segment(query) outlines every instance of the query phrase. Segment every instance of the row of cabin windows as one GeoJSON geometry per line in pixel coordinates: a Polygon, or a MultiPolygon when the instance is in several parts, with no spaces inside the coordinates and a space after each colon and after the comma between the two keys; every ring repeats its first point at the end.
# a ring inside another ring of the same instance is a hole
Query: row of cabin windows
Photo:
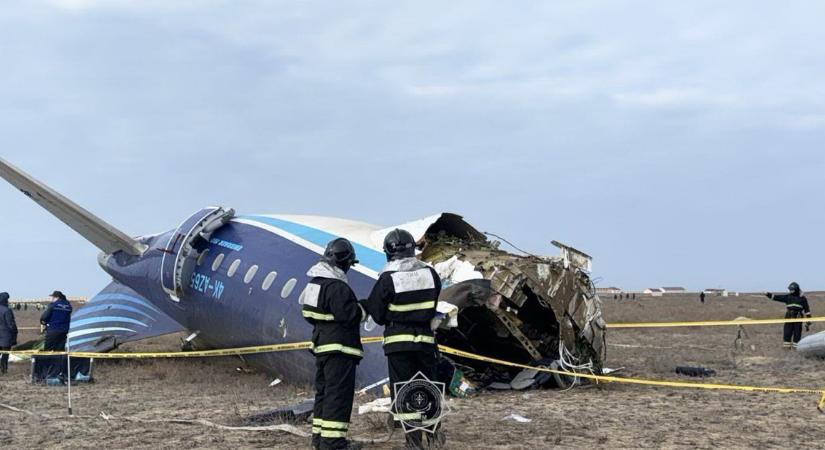
{"type": "MultiPolygon", "coordinates": [[[[290,278],[284,285],[281,292],[281,297],[286,298],[292,293],[297,283],[296,278],[290,278]]],[[[273,271],[267,274],[262,283],[262,290],[267,291],[269,290],[277,277],[277,272],[273,271]]],[[[249,268],[244,277],[244,284],[251,284],[259,268],[256,264],[249,268]]],[[[241,259],[236,259],[231,264],[227,272],[227,276],[231,278],[235,275],[241,263],[241,259]]],[[[211,268],[213,272],[218,270],[225,258],[225,254],[220,253],[213,262],[211,268]]],[[[201,253],[197,261],[197,265],[201,266],[205,260],[207,254],[209,250],[208,249],[201,253]]]]}

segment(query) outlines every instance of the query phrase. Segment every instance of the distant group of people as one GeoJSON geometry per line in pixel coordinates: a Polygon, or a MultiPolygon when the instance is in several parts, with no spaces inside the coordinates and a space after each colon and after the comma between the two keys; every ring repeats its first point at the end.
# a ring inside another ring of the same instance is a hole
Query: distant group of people
{"type": "MultiPolygon", "coordinates": [[[[45,333],[44,351],[64,351],[70,326],[70,319],[73,307],[61,291],[54,291],[50,296],[52,300],[40,317],[41,333],[45,333]]],[[[8,351],[18,344],[18,328],[13,310],[9,306],[10,295],[5,292],[0,292],[0,350],[8,351]]],[[[9,353],[3,353],[0,357],[0,374],[7,374],[8,367],[9,353]]]]}

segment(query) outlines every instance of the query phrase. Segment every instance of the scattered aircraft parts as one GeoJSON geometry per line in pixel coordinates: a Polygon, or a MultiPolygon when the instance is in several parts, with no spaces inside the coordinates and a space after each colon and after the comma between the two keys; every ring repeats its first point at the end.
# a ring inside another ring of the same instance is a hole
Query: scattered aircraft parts
{"type": "Polygon", "coordinates": [[[675,373],[682,375],[693,377],[700,377],[702,378],[711,377],[716,375],[716,370],[700,367],[680,366],[675,368],[675,373]]]}
{"type": "Polygon", "coordinates": [[[799,341],[797,345],[797,352],[806,357],[825,358],[825,331],[806,336],[799,341]]]}
{"type": "Polygon", "coordinates": [[[528,418],[525,417],[518,414],[510,414],[506,416],[501,420],[507,420],[514,421],[520,423],[528,423],[532,422],[532,419],[528,418]]]}
{"type": "Polygon", "coordinates": [[[245,418],[246,425],[252,425],[276,422],[277,423],[296,424],[306,422],[313,412],[314,403],[314,399],[306,399],[294,405],[289,406],[257,413],[250,415],[245,418]]]}

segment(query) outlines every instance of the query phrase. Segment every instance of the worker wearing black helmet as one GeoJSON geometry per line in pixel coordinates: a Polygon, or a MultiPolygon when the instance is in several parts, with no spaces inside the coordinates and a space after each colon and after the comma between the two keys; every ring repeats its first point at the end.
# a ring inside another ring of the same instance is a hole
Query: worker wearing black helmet
{"type": "MultiPolygon", "coordinates": [[[[368,298],[362,304],[377,324],[385,326],[383,347],[387,357],[392,396],[397,383],[408,381],[420,372],[431,380],[435,380],[437,363],[437,346],[431,323],[436,314],[436,307],[441,288],[440,278],[433,268],[415,258],[416,243],[412,235],[405,230],[395,229],[387,234],[384,241],[384,249],[388,262],[368,298]]],[[[414,431],[406,435],[408,448],[423,448],[421,431],[414,431]]],[[[443,436],[439,433],[436,439],[443,442],[443,436]]],[[[395,420],[401,419],[395,414],[395,420]]]]}
{"type": "Polygon", "coordinates": [[[311,278],[300,297],[303,317],[313,325],[312,350],[316,358],[315,401],[314,405],[312,435],[312,448],[317,449],[360,449],[361,445],[347,440],[348,431],[354,395],[356,367],[364,354],[360,339],[359,324],[367,317],[348,283],[346,272],[358,262],[352,244],[344,238],[338,238],[329,243],[320,261],[306,273],[311,278]]]}
{"type": "MultiPolygon", "coordinates": [[[[810,318],[811,314],[808,302],[806,297],[801,295],[801,290],[798,283],[792,282],[788,287],[789,293],[776,295],[768,292],[764,295],[773,300],[786,304],[786,311],[785,318],[792,319],[798,319],[803,317],[803,313],[806,317],[810,318]]],[[[785,323],[783,333],[783,347],[790,349],[795,347],[801,338],[802,330],[802,322],[795,322],[793,323],[785,323]]],[[[805,322],[806,331],[810,330],[811,322],[805,322]]]]}

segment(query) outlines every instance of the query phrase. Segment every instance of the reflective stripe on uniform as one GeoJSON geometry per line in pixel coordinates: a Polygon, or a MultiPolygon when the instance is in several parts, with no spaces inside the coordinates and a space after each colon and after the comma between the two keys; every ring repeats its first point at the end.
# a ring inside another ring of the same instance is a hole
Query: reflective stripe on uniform
{"type": "Polygon", "coordinates": [[[789,308],[797,308],[802,309],[803,307],[802,305],[798,304],[787,304],[785,305],[789,308]]]}
{"type": "Polygon", "coordinates": [[[401,304],[390,304],[388,308],[389,311],[398,312],[405,312],[421,310],[431,309],[435,308],[435,301],[427,301],[416,303],[399,305],[401,304]]]}
{"type": "Polygon", "coordinates": [[[312,311],[304,310],[302,313],[304,317],[312,318],[317,320],[328,321],[333,321],[335,317],[331,314],[327,314],[317,313],[312,311]]]}
{"type": "Polygon", "coordinates": [[[322,353],[332,352],[337,351],[347,354],[357,356],[363,356],[363,351],[359,349],[345,346],[340,344],[326,344],[311,348],[315,354],[322,353]]]}
{"type": "Polygon", "coordinates": [[[384,338],[384,345],[402,342],[422,343],[426,343],[435,344],[435,338],[432,336],[421,335],[403,334],[388,336],[384,338]]]}
{"type": "Polygon", "coordinates": [[[322,429],[320,434],[322,438],[346,438],[347,436],[347,431],[342,431],[322,429]]]}
{"type": "Polygon", "coordinates": [[[350,423],[346,422],[340,422],[334,421],[322,420],[322,427],[325,428],[343,430],[347,430],[350,423]]]}

